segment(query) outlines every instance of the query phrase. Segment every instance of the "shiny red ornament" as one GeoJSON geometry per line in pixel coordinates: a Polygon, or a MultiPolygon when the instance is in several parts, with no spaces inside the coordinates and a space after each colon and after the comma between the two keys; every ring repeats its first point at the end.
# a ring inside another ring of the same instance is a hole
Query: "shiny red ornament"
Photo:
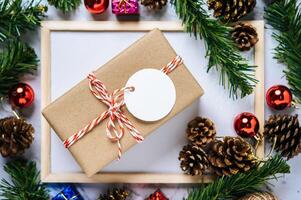
{"type": "Polygon", "coordinates": [[[168,200],[168,198],[164,195],[160,189],[157,189],[154,193],[149,196],[146,200],[168,200]]]}
{"type": "Polygon", "coordinates": [[[31,86],[25,83],[18,83],[11,88],[8,95],[10,104],[11,104],[13,108],[25,108],[29,106],[33,103],[35,94],[34,95],[34,91],[31,86]]]}
{"type": "Polygon", "coordinates": [[[84,0],[84,2],[85,6],[90,13],[94,14],[98,14],[102,13],[107,9],[109,4],[109,0],[84,0]]]}
{"type": "Polygon", "coordinates": [[[237,134],[242,137],[253,137],[258,133],[259,129],[259,122],[255,115],[251,114],[253,113],[243,112],[235,117],[234,124],[234,128],[237,134]]]}
{"type": "Polygon", "coordinates": [[[275,85],[268,89],[267,93],[266,94],[266,101],[269,107],[270,107],[276,110],[282,110],[286,108],[291,106],[292,102],[292,94],[289,88],[283,85],[275,85]]]}

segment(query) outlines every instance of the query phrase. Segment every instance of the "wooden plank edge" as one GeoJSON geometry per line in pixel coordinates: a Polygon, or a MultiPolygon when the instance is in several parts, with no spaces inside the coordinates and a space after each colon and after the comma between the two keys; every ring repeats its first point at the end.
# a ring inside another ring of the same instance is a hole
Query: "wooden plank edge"
{"type": "Polygon", "coordinates": [[[91,177],[87,177],[84,173],[56,173],[58,174],[53,173],[48,175],[43,182],[48,183],[75,183],[73,182],[80,183],[159,183],[163,184],[165,183],[172,184],[176,184],[183,183],[181,184],[204,183],[208,183],[212,182],[216,177],[211,175],[206,175],[199,177],[195,177],[183,174],[179,174],[145,173],[111,173],[97,174],[91,177]]]}
{"type": "MultiPolygon", "coordinates": [[[[265,54],[264,37],[264,21],[262,20],[257,20],[252,23],[253,26],[256,27],[258,36],[260,42],[258,42],[255,46],[255,62],[254,64],[258,66],[256,69],[255,75],[257,79],[260,82],[256,85],[255,92],[255,114],[257,117],[259,121],[260,125],[260,130],[259,128],[260,133],[263,133],[264,129],[265,113],[265,91],[264,72],[265,62],[264,58],[265,54]]],[[[257,150],[256,151],[257,156],[261,159],[263,159],[265,155],[264,148],[264,137],[263,140],[260,145],[259,143],[257,150]]]]}
{"type": "MultiPolygon", "coordinates": [[[[47,105],[50,103],[50,98],[51,82],[50,78],[51,68],[51,52],[50,41],[51,37],[50,34],[50,30],[42,24],[41,33],[41,90],[42,88],[41,95],[41,109],[42,109],[47,105]]],[[[51,172],[51,139],[50,132],[51,130],[49,125],[42,115],[41,116],[41,171],[41,179],[42,181],[46,179],[51,172]]]]}
{"type": "Polygon", "coordinates": [[[146,21],[130,22],[108,21],[42,21],[42,25],[46,27],[52,31],[91,31],[89,32],[97,31],[101,31],[103,32],[108,31],[112,31],[116,32],[121,31],[132,31],[136,32],[143,31],[148,31],[157,28],[164,31],[178,31],[183,30],[182,22],[178,21],[146,21]]]}

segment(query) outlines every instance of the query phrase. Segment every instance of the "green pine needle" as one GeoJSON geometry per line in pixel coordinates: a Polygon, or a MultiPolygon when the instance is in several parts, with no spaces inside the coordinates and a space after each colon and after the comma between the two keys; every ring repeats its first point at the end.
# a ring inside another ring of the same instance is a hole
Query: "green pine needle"
{"type": "Polygon", "coordinates": [[[46,188],[40,181],[39,177],[39,173],[34,162],[30,162],[22,160],[15,160],[10,162],[4,166],[4,170],[10,175],[12,181],[8,181],[2,178],[0,185],[0,195],[1,199],[6,200],[49,200],[50,198],[48,192],[46,188]]]}
{"type": "Polygon", "coordinates": [[[203,187],[194,190],[189,193],[187,200],[231,200],[245,195],[249,193],[260,191],[261,187],[268,181],[272,179],[277,179],[276,174],[290,173],[290,167],[278,154],[267,161],[263,163],[263,165],[251,170],[246,173],[239,173],[235,175],[229,176],[224,176],[211,183],[205,187],[203,187]]]}
{"type": "Polygon", "coordinates": [[[45,17],[45,12],[47,11],[47,7],[43,6],[38,3],[34,3],[34,0],[31,0],[24,4],[22,0],[1,0],[0,3],[0,41],[4,41],[10,38],[15,37],[20,37],[21,34],[29,30],[31,31],[35,29],[36,27],[40,25],[41,20],[45,17]]]}
{"type": "Polygon", "coordinates": [[[278,0],[271,4],[265,11],[265,16],[267,23],[273,27],[277,32],[273,33],[273,38],[279,43],[275,50],[275,57],[279,62],[283,63],[288,67],[284,71],[286,78],[290,86],[292,91],[296,98],[296,102],[301,103],[301,15],[300,4],[297,3],[297,0],[278,0]]]}
{"type": "Polygon", "coordinates": [[[33,49],[27,45],[17,40],[9,41],[6,48],[0,50],[0,97],[7,95],[9,89],[15,84],[19,82],[19,78],[25,74],[29,73],[33,73],[36,69],[38,64],[38,60],[36,55],[33,49]]]}
{"type": "Polygon", "coordinates": [[[174,7],[177,14],[185,26],[186,31],[192,34],[197,38],[204,39],[207,52],[205,57],[209,57],[209,62],[207,71],[210,71],[214,66],[220,73],[220,82],[224,87],[228,87],[231,97],[237,98],[240,96],[241,98],[252,93],[257,81],[254,74],[255,66],[249,66],[246,59],[242,57],[234,43],[230,37],[230,28],[211,18],[202,7],[204,4],[203,0],[171,0],[171,3],[174,7]]]}
{"type": "Polygon", "coordinates": [[[48,2],[49,4],[54,6],[55,8],[59,9],[63,12],[66,13],[72,11],[73,11],[78,8],[81,3],[81,0],[48,0],[48,2]]]}

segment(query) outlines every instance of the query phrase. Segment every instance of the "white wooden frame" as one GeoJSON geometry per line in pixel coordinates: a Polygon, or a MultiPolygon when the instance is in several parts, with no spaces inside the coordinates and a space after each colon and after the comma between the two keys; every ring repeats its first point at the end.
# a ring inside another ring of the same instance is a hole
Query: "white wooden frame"
{"type": "MultiPolygon", "coordinates": [[[[42,94],[41,105],[42,109],[50,103],[51,99],[51,43],[50,36],[52,31],[81,31],[79,32],[87,31],[94,32],[98,31],[102,32],[107,31],[113,31],[120,32],[125,31],[142,32],[151,30],[154,28],[158,28],[163,31],[172,32],[184,31],[180,22],[174,21],[158,21],[136,22],[117,22],[107,21],[103,22],[57,21],[45,21],[42,23],[41,36],[41,82],[42,94]]],[[[51,168],[51,129],[46,120],[42,116],[41,123],[42,130],[41,143],[41,178],[43,182],[65,182],[88,183],[205,183],[213,181],[215,176],[208,174],[201,177],[194,177],[179,173],[122,173],[99,173],[91,177],[87,177],[84,173],[52,173],[51,168]]],[[[255,100],[254,111],[261,125],[264,124],[264,21],[249,21],[257,30],[259,41],[255,46],[255,59],[254,64],[258,66],[256,69],[255,75],[259,82],[256,86],[255,91],[255,100]]],[[[264,147],[263,143],[257,149],[257,156],[262,158],[264,155],[264,147]]],[[[261,132],[263,131],[261,126],[261,132]]]]}

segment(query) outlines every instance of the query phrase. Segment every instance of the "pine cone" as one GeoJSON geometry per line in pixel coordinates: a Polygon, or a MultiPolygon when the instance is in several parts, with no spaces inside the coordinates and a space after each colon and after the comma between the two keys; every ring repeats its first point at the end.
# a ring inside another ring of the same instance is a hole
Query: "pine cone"
{"type": "Polygon", "coordinates": [[[208,0],[208,5],[209,9],[213,9],[214,11],[214,16],[225,22],[231,21],[233,22],[238,20],[246,15],[252,11],[256,4],[256,0],[208,0]]]}
{"type": "Polygon", "coordinates": [[[126,200],[129,195],[128,191],[127,191],[124,189],[119,189],[115,188],[113,189],[108,191],[107,194],[101,194],[98,199],[99,200],[126,200]]]}
{"type": "Polygon", "coordinates": [[[141,0],[141,4],[149,8],[150,9],[156,10],[160,10],[165,6],[166,6],[168,0],[141,0]]]}
{"type": "Polygon", "coordinates": [[[199,146],[203,147],[215,140],[216,132],[214,124],[210,119],[200,117],[196,117],[196,118],[189,122],[186,131],[188,140],[194,144],[199,146]]]}
{"type": "Polygon", "coordinates": [[[256,159],[252,150],[251,146],[246,141],[239,137],[224,137],[223,141],[217,141],[211,145],[210,149],[210,153],[208,159],[215,173],[220,176],[225,175],[231,175],[236,174],[239,172],[245,172],[249,170],[254,167],[256,163],[256,159]]]}
{"type": "Polygon", "coordinates": [[[18,119],[14,117],[9,117],[0,120],[0,152],[3,157],[14,156],[21,154],[25,151],[25,149],[29,148],[34,139],[34,129],[32,125],[27,123],[24,119],[18,119]]]}
{"type": "Polygon", "coordinates": [[[258,41],[258,36],[255,28],[249,24],[241,23],[239,23],[234,26],[232,31],[231,34],[232,38],[235,42],[238,48],[242,51],[248,50],[255,45],[258,41]]]}
{"type": "Polygon", "coordinates": [[[254,192],[256,193],[252,193],[245,196],[239,199],[240,200],[277,200],[277,197],[270,193],[266,192],[254,192]]]}
{"type": "Polygon", "coordinates": [[[265,124],[264,130],[264,134],[270,141],[272,143],[274,142],[274,138],[276,139],[275,148],[277,152],[281,152],[282,157],[287,157],[288,160],[295,156],[301,152],[301,129],[299,125],[298,116],[299,115],[272,115],[265,124]]]}
{"type": "Polygon", "coordinates": [[[202,148],[195,145],[187,144],[189,145],[184,146],[182,150],[179,155],[180,165],[181,169],[187,174],[194,176],[195,175],[202,175],[207,168],[208,168],[209,164],[208,160],[207,155],[202,148]]]}

